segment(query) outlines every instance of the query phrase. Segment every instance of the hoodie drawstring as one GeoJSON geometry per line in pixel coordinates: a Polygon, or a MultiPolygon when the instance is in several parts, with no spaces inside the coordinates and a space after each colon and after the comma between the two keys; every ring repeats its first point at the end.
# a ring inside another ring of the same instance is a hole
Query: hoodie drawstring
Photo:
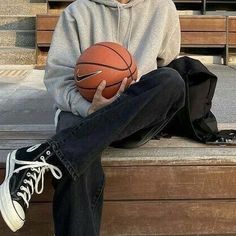
{"type": "MultiPolygon", "coordinates": [[[[133,9],[131,6],[131,14],[129,22],[128,31],[128,36],[127,49],[129,50],[130,41],[131,39],[131,35],[133,23],[133,9]]],[[[118,15],[117,30],[117,38],[118,42],[122,43],[121,42],[120,35],[120,29],[121,13],[121,5],[120,7],[119,3],[117,3],[118,15]]]]}
{"type": "Polygon", "coordinates": [[[120,41],[120,24],[121,16],[121,12],[119,4],[117,4],[118,13],[118,17],[117,30],[117,39],[119,43],[120,41]]]}
{"type": "Polygon", "coordinates": [[[127,49],[129,50],[130,41],[131,39],[131,35],[133,23],[133,8],[131,8],[131,15],[129,25],[129,31],[128,42],[127,49]]]}

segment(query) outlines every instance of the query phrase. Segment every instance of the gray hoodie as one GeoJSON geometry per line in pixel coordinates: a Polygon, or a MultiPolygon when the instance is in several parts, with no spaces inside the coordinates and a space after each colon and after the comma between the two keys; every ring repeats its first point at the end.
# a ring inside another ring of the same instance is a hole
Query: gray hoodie
{"type": "Polygon", "coordinates": [[[95,43],[105,41],[111,41],[120,43],[130,51],[136,60],[138,69],[138,74],[139,78],[143,75],[161,66],[166,65],[179,55],[180,47],[180,26],[178,13],[172,0],[131,0],[126,4],[122,4],[115,0],[77,0],[71,4],[64,10],[60,16],[54,32],[46,64],[44,80],[46,87],[55,100],[56,107],[65,111],[70,111],[77,115],[86,116],[91,103],[84,99],[76,89],[74,78],[74,69],[77,59],[84,50],[95,43]]]}

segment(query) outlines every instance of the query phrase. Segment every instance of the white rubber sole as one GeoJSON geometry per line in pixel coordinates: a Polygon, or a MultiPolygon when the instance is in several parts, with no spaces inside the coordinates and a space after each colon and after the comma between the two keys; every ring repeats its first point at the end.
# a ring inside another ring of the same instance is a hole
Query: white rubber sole
{"type": "Polygon", "coordinates": [[[6,164],[6,173],[4,182],[0,186],[0,211],[3,218],[6,223],[10,229],[14,232],[18,230],[23,226],[24,222],[19,216],[13,204],[9,189],[10,176],[9,176],[14,170],[14,164],[12,164],[12,163],[15,158],[16,150],[11,153],[8,154],[6,164]]]}

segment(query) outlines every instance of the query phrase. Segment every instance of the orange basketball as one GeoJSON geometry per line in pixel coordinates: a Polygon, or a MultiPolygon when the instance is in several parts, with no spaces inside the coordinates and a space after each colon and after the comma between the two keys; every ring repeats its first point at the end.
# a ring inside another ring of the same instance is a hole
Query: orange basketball
{"type": "Polygon", "coordinates": [[[81,95],[86,99],[91,102],[98,86],[102,81],[102,80],[106,80],[106,86],[104,90],[102,95],[107,98],[111,98],[116,94],[120,87],[122,80],[127,76],[127,88],[132,81],[137,79],[137,68],[136,63],[133,57],[126,48],[119,44],[112,42],[101,42],[93,45],[85,50],[78,59],[76,64],[75,71],[75,79],[77,88],[81,95]]]}

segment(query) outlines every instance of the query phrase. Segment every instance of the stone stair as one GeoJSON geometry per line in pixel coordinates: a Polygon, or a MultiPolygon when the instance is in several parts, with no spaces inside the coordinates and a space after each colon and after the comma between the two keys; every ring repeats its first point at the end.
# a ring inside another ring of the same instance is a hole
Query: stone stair
{"type": "Polygon", "coordinates": [[[35,35],[35,28],[36,14],[43,14],[47,13],[47,5],[46,0],[19,0],[13,1],[7,0],[0,3],[0,65],[34,65],[36,62],[35,35]]]}

